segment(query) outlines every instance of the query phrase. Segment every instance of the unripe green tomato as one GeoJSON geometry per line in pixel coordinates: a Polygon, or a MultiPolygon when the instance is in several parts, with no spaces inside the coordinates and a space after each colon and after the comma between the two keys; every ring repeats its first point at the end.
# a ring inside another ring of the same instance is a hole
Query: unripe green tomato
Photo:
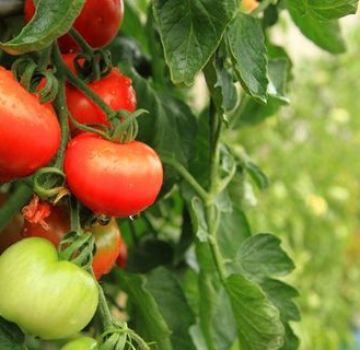
{"type": "Polygon", "coordinates": [[[96,350],[97,348],[97,343],[95,339],[88,337],[82,337],[67,343],[63,348],[62,346],[61,350],[96,350]]]}
{"type": "Polygon", "coordinates": [[[48,340],[65,338],[80,332],[91,320],[96,310],[98,303],[98,292],[96,283],[91,275],[73,263],[66,261],[59,261],[57,250],[50,242],[42,238],[29,238],[18,242],[6,250],[0,257],[0,316],[19,325],[25,332],[48,340]]]}

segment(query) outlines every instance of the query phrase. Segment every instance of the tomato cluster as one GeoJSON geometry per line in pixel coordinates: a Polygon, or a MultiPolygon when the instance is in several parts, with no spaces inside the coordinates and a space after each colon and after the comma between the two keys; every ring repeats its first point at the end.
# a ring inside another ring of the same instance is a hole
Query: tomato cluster
{"type": "MultiPolygon", "coordinates": [[[[79,68],[79,62],[85,65],[88,58],[79,51],[81,46],[68,34],[57,40],[62,53],[60,70],[51,62],[44,68],[56,76],[60,73],[67,83],[63,86],[65,93],[64,104],[55,108],[51,103],[41,104],[40,93],[32,93],[18,82],[18,76],[0,66],[0,183],[10,182],[27,177],[27,183],[35,183],[37,171],[47,166],[55,167],[64,174],[65,180],[62,189],[80,202],[93,213],[85,220],[76,212],[80,224],[72,242],[88,232],[87,237],[94,237],[95,247],[92,257],[92,268],[95,278],[99,279],[110,271],[116,262],[121,267],[125,266],[127,258],[127,246],[123,241],[115,218],[136,215],[154,203],[160,191],[163,180],[163,168],[159,157],[154,150],[144,143],[134,140],[127,128],[133,127],[135,121],[136,97],[131,80],[118,69],[109,67],[91,81],[83,77],[79,68]],[[65,109],[69,121],[66,127],[58,119],[65,109]],[[81,81],[88,89],[81,89],[69,76],[81,81]],[[92,219],[97,217],[108,218],[107,224],[92,219]],[[96,94],[97,99],[92,98],[88,91],[96,94]],[[69,139],[66,149],[63,141],[69,139]],[[65,135],[70,126],[71,134],[65,135]]],[[[58,339],[71,336],[83,329],[93,317],[98,304],[98,286],[92,275],[70,260],[82,255],[79,247],[69,258],[62,257],[63,241],[67,242],[74,212],[64,200],[55,206],[49,202],[39,201],[35,195],[35,200],[13,219],[0,233],[0,316],[17,324],[29,334],[46,339],[58,339]],[[28,312],[30,304],[33,312],[28,312]]],[[[123,17],[123,0],[87,0],[80,15],[74,23],[74,27],[93,49],[107,45],[115,37],[123,17]]],[[[88,349],[96,347],[96,342],[90,338],[80,338],[66,345],[63,349],[75,349],[86,344],[88,349]]],[[[30,21],[35,12],[34,0],[25,0],[25,20],[30,21]]],[[[43,78],[38,85],[38,90],[49,81],[43,78]]],[[[5,195],[0,195],[0,204],[6,200],[5,195]]]]}

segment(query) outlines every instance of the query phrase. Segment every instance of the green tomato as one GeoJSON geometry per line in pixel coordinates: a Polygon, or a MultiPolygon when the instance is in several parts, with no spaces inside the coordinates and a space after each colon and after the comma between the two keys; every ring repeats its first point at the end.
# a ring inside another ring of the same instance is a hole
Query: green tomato
{"type": "Polygon", "coordinates": [[[62,350],[96,350],[97,348],[97,343],[95,339],[88,337],[82,337],[80,338],[79,338],[66,344],[65,346],[60,349],[62,350]]]}
{"type": "Polygon", "coordinates": [[[91,320],[96,310],[98,302],[98,295],[97,284],[91,275],[73,263],[66,261],[60,261],[56,250],[50,242],[42,238],[29,238],[18,242],[6,250],[0,257],[0,316],[19,325],[25,331],[34,336],[38,336],[46,340],[65,338],[81,331],[91,320]]]}

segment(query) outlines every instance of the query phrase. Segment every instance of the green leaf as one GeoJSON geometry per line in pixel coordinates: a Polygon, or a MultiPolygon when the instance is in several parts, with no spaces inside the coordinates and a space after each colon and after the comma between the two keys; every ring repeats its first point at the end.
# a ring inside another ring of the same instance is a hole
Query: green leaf
{"type": "Polygon", "coordinates": [[[197,122],[189,107],[185,103],[166,92],[159,91],[149,82],[141,77],[133,70],[128,72],[132,79],[134,88],[140,98],[138,100],[138,108],[143,108],[149,111],[149,115],[138,117],[140,133],[138,138],[153,147],[160,155],[172,156],[179,162],[186,166],[191,158],[195,141],[197,126],[197,122]]]}
{"type": "Polygon", "coordinates": [[[314,17],[317,17],[321,20],[337,19],[350,14],[355,14],[357,10],[359,0],[305,0],[304,0],[297,0],[297,5],[300,11],[305,14],[308,13],[314,17]]]}
{"type": "Polygon", "coordinates": [[[246,161],[244,165],[247,172],[256,184],[258,188],[262,190],[266,189],[269,185],[269,181],[266,175],[256,164],[251,161],[246,161]]]}
{"type": "Polygon", "coordinates": [[[140,19],[141,15],[132,2],[125,2],[125,14],[123,21],[121,25],[121,31],[134,39],[140,44],[142,49],[148,54],[148,45],[146,33],[145,28],[143,24],[140,19]]]}
{"type": "Polygon", "coordinates": [[[227,25],[231,19],[237,7],[237,2],[233,0],[219,0],[215,1],[207,0],[193,0],[189,1],[179,0],[153,0],[155,17],[159,25],[161,37],[164,49],[166,61],[170,69],[172,79],[174,83],[180,83],[191,84],[194,80],[195,76],[206,64],[219,45],[224,31],[227,25]]]}
{"type": "Polygon", "coordinates": [[[237,254],[236,259],[233,263],[233,268],[237,271],[244,273],[247,277],[253,280],[260,281],[269,276],[283,276],[289,273],[294,269],[294,265],[292,261],[284,251],[280,248],[281,240],[270,234],[257,234],[247,239],[240,247],[237,254]]]}
{"type": "Polygon", "coordinates": [[[221,217],[220,223],[218,231],[218,239],[220,248],[224,258],[229,259],[234,259],[240,246],[247,238],[251,236],[250,226],[245,215],[242,210],[238,206],[234,206],[232,211],[228,213],[222,212],[221,217]]]}
{"type": "Polygon", "coordinates": [[[217,110],[224,114],[231,111],[236,105],[238,98],[237,90],[233,81],[233,77],[226,68],[224,64],[224,57],[221,57],[219,53],[208,64],[205,69],[205,75],[207,82],[207,84],[210,90],[211,97],[215,104],[217,110]]]}
{"type": "Polygon", "coordinates": [[[277,280],[271,279],[265,279],[261,284],[261,286],[264,291],[273,304],[279,309],[281,318],[285,328],[285,335],[284,344],[281,350],[294,350],[298,349],[299,344],[299,340],[292,330],[288,322],[291,321],[300,321],[300,312],[297,305],[294,303],[292,299],[298,297],[299,294],[296,289],[289,285],[283,282],[277,280]]]}
{"type": "Polygon", "coordinates": [[[56,39],[70,30],[74,21],[79,15],[86,0],[38,0],[36,12],[33,18],[22,30],[18,36],[5,43],[0,43],[0,47],[7,52],[16,55],[26,53],[26,52],[37,51],[47,47],[56,39]]]}
{"type": "Polygon", "coordinates": [[[239,339],[242,350],[277,350],[283,345],[284,332],[284,328],[280,320],[280,315],[278,309],[271,304],[262,290],[254,283],[239,274],[228,276],[226,283],[226,288],[230,298],[236,321],[239,339]]]}
{"type": "Polygon", "coordinates": [[[323,49],[335,54],[343,53],[346,50],[344,41],[342,37],[340,27],[338,21],[334,20],[322,21],[315,17],[304,8],[303,0],[286,0],[285,3],[295,24],[297,25],[303,34],[317,45],[323,49]]]}
{"type": "Polygon", "coordinates": [[[265,40],[261,22],[252,16],[241,13],[238,13],[236,18],[230,25],[226,35],[228,47],[231,55],[235,71],[245,90],[251,95],[261,101],[266,102],[267,98],[268,77],[267,76],[267,60],[265,40]]]}
{"type": "Polygon", "coordinates": [[[281,281],[267,278],[261,283],[261,287],[273,303],[280,311],[281,316],[282,320],[287,321],[300,321],[300,314],[298,306],[291,300],[299,296],[299,294],[297,290],[291,286],[281,281]]]}
{"type": "Polygon", "coordinates": [[[189,333],[190,327],[195,323],[195,319],[191,309],[190,309],[180,285],[174,276],[174,275],[164,268],[158,268],[147,275],[145,287],[155,299],[164,318],[168,325],[171,332],[171,341],[174,349],[180,349],[195,350],[195,347],[189,333]]]}
{"type": "Polygon", "coordinates": [[[0,350],[25,350],[26,348],[24,344],[25,337],[19,327],[13,323],[7,321],[0,317],[0,350]]]}
{"type": "Polygon", "coordinates": [[[153,342],[157,345],[155,349],[168,350],[172,350],[171,339],[170,341],[171,332],[165,320],[160,311],[159,307],[154,298],[146,288],[146,278],[140,275],[128,274],[121,270],[116,270],[116,276],[119,284],[128,295],[131,303],[134,319],[132,320],[136,325],[136,330],[149,342],[153,342]]]}
{"type": "Polygon", "coordinates": [[[236,325],[229,298],[224,287],[221,283],[218,276],[208,244],[204,243],[198,243],[196,247],[197,257],[201,268],[198,277],[198,281],[199,295],[198,299],[199,303],[199,325],[208,349],[211,350],[228,350],[236,338],[236,325]]]}

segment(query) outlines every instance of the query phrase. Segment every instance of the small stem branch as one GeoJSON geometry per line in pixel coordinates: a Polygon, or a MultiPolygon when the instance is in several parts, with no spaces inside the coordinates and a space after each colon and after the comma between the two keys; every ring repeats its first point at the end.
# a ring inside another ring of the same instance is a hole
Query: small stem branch
{"type": "Polygon", "coordinates": [[[32,196],[33,192],[32,188],[28,185],[23,182],[20,182],[15,191],[11,196],[0,208],[0,234],[3,229],[20,210],[28,203],[32,196]]]}
{"type": "Polygon", "coordinates": [[[113,319],[109,308],[106,299],[103,289],[99,283],[97,283],[99,296],[99,300],[98,311],[103,327],[104,331],[105,330],[113,325],[113,319]]]}
{"type": "Polygon", "coordinates": [[[71,212],[70,210],[71,227],[71,231],[78,232],[78,233],[82,232],[80,220],[80,203],[74,198],[70,198],[70,206],[71,212]]]}
{"type": "Polygon", "coordinates": [[[73,28],[69,31],[69,33],[71,36],[76,42],[80,47],[83,52],[87,54],[91,54],[93,53],[93,49],[92,48],[78,31],[73,28]]]}
{"type": "Polygon", "coordinates": [[[169,165],[175,169],[178,173],[193,189],[205,203],[208,203],[210,199],[209,195],[204,189],[188,171],[185,167],[176,160],[170,157],[164,156],[162,156],[161,159],[165,164],[169,165]]]}
{"type": "Polygon", "coordinates": [[[52,45],[50,45],[50,46],[44,49],[40,52],[40,55],[38,63],[38,69],[41,70],[46,70],[49,64],[50,59],[52,51],[52,45]]]}
{"type": "Polygon", "coordinates": [[[104,111],[107,115],[110,120],[116,113],[109,105],[104,102],[96,93],[89,88],[87,84],[78,77],[68,68],[63,59],[60,51],[58,46],[56,44],[54,51],[54,62],[56,66],[67,78],[71,85],[80,90],[104,111]]]}

